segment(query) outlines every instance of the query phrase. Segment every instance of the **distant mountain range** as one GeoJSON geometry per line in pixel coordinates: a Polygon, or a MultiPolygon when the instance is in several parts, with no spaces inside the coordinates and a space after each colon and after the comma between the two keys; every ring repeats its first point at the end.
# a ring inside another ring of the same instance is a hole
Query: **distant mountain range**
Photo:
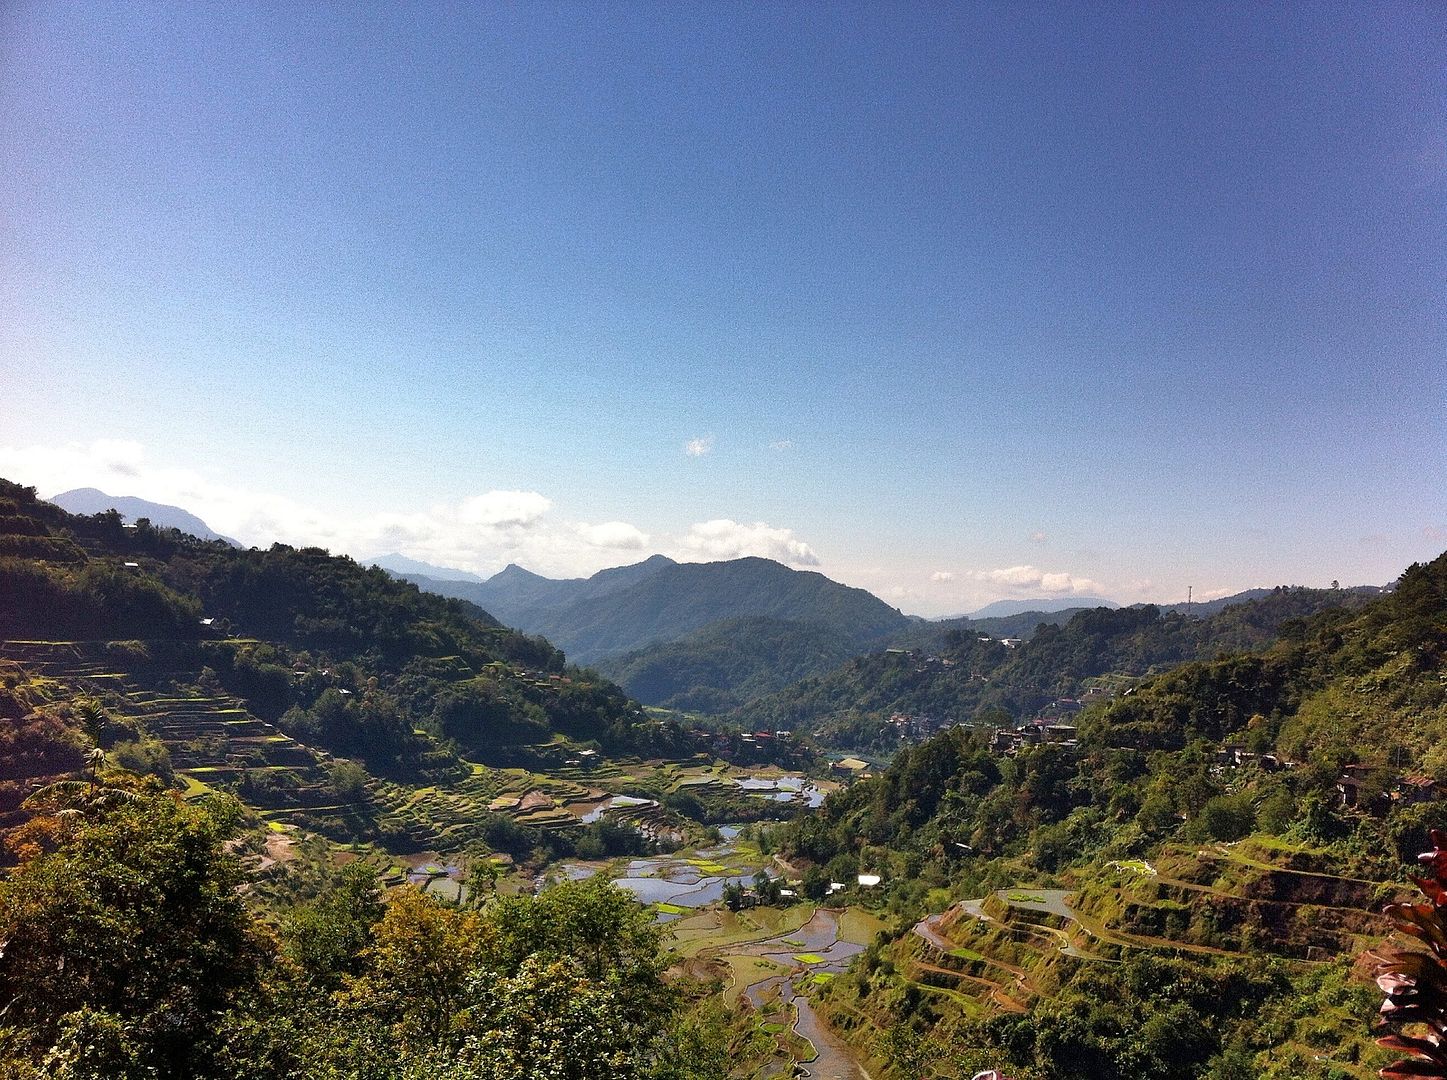
{"type": "Polygon", "coordinates": [[[439,580],[464,581],[480,583],[485,580],[482,576],[460,569],[439,566],[411,558],[396,552],[376,557],[368,561],[369,565],[377,566],[396,576],[420,575],[439,580]]]}
{"type": "MultiPolygon", "coordinates": [[[[1162,612],[1177,612],[1198,617],[1207,617],[1218,613],[1227,607],[1263,598],[1290,588],[1279,586],[1275,588],[1254,588],[1228,596],[1206,601],[1160,605],[1162,612]]],[[[1394,585],[1381,586],[1357,586],[1343,587],[1332,591],[1359,597],[1368,597],[1386,594],[1394,590],[1394,585]]]]}
{"type": "Polygon", "coordinates": [[[968,614],[968,618],[975,620],[1014,616],[1029,612],[1052,613],[1068,609],[1119,608],[1119,604],[1103,598],[1083,596],[1072,596],[1057,598],[1011,599],[998,600],[968,614]]]}
{"type": "Polygon", "coordinates": [[[536,633],[528,624],[554,621],[550,613],[588,601],[596,601],[629,588],[664,570],[681,565],[663,555],[655,555],[639,563],[602,570],[588,578],[550,579],[527,570],[515,564],[510,564],[476,590],[475,602],[491,611],[505,623],[536,633]]]}
{"type": "Polygon", "coordinates": [[[1076,611],[1062,626],[1044,622],[1056,616],[1047,612],[1028,640],[1012,649],[971,619],[925,625],[895,639],[896,647],[851,658],[836,669],[805,678],[781,690],[745,702],[735,715],[746,726],[823,730],[834,744],[885,749],[898,741],[884,721],[895,713],[964,722],[989,714],[1000,720],[1024,720],[1058,698],[1075,698],[1085,691],[1087,681],[1105,676],[1133,678],[1180,663],[1263,646],[1275,640],[1283,625],[1335,608],[1353,610],[1364,606],[1378,590],[1282,588],[1242,601],[1226,598],[1214,613],[1167,611],[1152,605],[1076,611]],[[922,637],[925,628],[939,636],[922,637]]]}
{"type": "Polygon", "coordinates": [[[94,488],[78,488],[58,494],[46,500],[72,514],[93,515],[115,509],[129,525],[141,519],[148,519],[153,526],[176,529],[204,540],[221,540],[237,548],[242,546],[235,540],[213,531],[202,519],[179,507],[158,503],[132,496],[113,496],[94,488]]]}
{"type": "Polygon", "coordinates": [[[770,560],[755,557],[712,563],[679,563],[658,554],[638,564],[605,570],[585,579],[548,579],[513,564],[481,584],[436,579],[423,575],[403,575],[423,588],[478,604],[509,626],[546,637],[577,663],[588,664],[683,637],[721,620],[759,617],[805,624],[837,636],[852,648],[864,649],[915,621],[863,589],[848,587],[815,572],[799,571],[770,560]]]}

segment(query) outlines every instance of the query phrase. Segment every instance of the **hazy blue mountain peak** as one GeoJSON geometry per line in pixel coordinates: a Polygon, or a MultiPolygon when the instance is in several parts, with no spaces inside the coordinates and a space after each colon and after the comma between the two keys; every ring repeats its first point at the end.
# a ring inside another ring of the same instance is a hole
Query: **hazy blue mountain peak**
{"type": "Polygon", "coordinates": [[[46,500],[70,513],[84,515],[92,515],[114,509],[129,524],[143,518],[159,528],[174,528],[203,540],[220,540],[237,547],[242,546],[237,541],[214,531],[200,518],[180,507],[158,503],[132,496],[113,496],[94,488],[79,488],[60,493],[46,500]]]}
{"type": "Polygon", "coordinates": [[[438,580],[465,581],[480,583],[484,580],[481,576],[465,570],[432,564],[394,552],[372,558],[370,564],[381,568],[397,576],[414,575],[424,576],[438,580]]]}

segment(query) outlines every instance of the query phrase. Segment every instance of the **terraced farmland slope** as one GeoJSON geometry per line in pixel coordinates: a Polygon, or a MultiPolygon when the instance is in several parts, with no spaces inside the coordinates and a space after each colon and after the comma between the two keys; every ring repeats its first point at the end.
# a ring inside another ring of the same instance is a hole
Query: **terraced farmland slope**
{"type": "Polygon", "coordinates": [[[899,754],[881,774],[853,786],[783,829],[779,844],[789,859],[843,881],[856,872],[885,881],[881,901],[909,919],[865,953],[857,969],[819,989],[822,1010],[872,1051],[929,1063],[934,1075],[954,1078],[989,1068],[1041,1077],[1155,1076],[1366,1079],[1388,1061],[1364,1025],[1380,1001],[1361,956],[1391,933],[1381,907],[1411,894],[1408,865],[1447,818],[1447,556],[1407,569],[1390,594],[1283,624],[1281,638],[1267,649],[1186,664],[1135,684],[1130,693],[1086,707],[1066,739],[1028,746],[956,728],[899,754]]]}

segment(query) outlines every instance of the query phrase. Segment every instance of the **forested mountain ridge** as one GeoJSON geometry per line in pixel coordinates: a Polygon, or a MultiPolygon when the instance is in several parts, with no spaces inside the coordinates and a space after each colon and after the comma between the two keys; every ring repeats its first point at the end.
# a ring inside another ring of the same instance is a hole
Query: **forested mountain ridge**
{"type": "MultiPolygon", "coordinates": [[[[1059,628],[1086,612],[1119,608],[1066,608],[1052,612],[1031,611],[991,618],[963,618],[932,622],[916,618],[872,646],[817,624],[785,620],[721,620],[684,637],[597,661],[595,665],[644,703],[706,713],[749,708],[771,694],[791,692],[788,684],[812,678],[828,683],[834,669],[869,651],[884,658],[876,662],[879,670],[907,676],[910,660],[918,669],[920,656],[892,659],[898,653],[881,653],[882,645],[929,657],[923,674],[930,683],[960,660],[960,642],[982,637],[1028,642],[1046,628],[1059,628]]],[[[1195,633],[1215,648],[1249,647],[1269,641],[1279,620],[1335,604],[1352,606],[1380,593],[1379,589],[1326,590],[1281,588],[1251,591],[1210,604],[1157,608],[1163,620],[1212,618],[1230,607],[1239,611],[1195,633]],[[1242,605],[1263,600],[1253,609],[1242,605]]],[[[1114,668],[1107,657],[1073,661],[1053,687],[1041,671],[1060,658],[1055,650],[1039,665],[1018,665],[1019,673],[1044,691],[1061,697],[1079,692],[1079,680],[1108,672],[1139,674],[1154,667],[1210,653],[1168,642],[1164,630],[1156,643],[1137,642],[1114,668]]],[[[932,697],[902,703],[897,711],[959,716],[948,704],[950,690],[935,685],[932,697]]],[[[1033,708],[1044,703],[997,688],[980,707],[1033,708]]],[[[1124,626],[1137,627],[1137,617],[1127,615],[1101,623],[1084,622],[1109,635],[1124,626]]],[[[847,680],[842,699],[867,712],[868,700],[847,680]]],[[[967,683],[959,693],[964,700],[985,688],[967,683]]],[[[876,699],[875,712],[888,708],[887,690],[876,699]]],[[[876,670],[866,658],[857,666],[876,670]]]]}
{"type": "Polygon", "coordinates": [[[949,627],[934,653],[897,649],[856,657],[831,673],[810,677],[775,694],[747,702],[737,713],[743,724],[809,729],[823,727],[828,738],[862,746],[893,734],[881,732],[880,721],[895,713],[930,716],[951,722],[968,722],[996,708],[1012,719],[1026,718],[1058,698],[1073,698],[1083,692],[1085,680],[1113,674],[1137,677],[1159,668],[1271,642],[1289,621],[1329,608],[1351,609],[1368,603],[1370,596],[1353,591],[1278,588],[1264,597],[1228,607],[1205,619],[1151,607],[1080,610],[1063,625],[1040,624],[1030,639],[1012,648],[971,628],[949,627]]]}
{"type": "MultiPolygon", "coordinates": [[[[446,761],[446,743],[491,750],[547,740],[554,734],[624,746],[643,732],[643,713],[615,685],[566,667],[563,655],[546,641],[507,629],[475,605],[421,591],[415,586],[319,549],[285,547],[244,551],[170,530],[123,527],[119,514],[76,516],[36,499],[32,490],[0,480],[0,587],[8,601],[0,609],[0,639],[146,640],[152,668],[162,652],[170,665],[203,674],[246,701],[256,715],[323,747],[364,757],[374,769],[406,771],[425,761],[446,761]]],[[[648,738],[668,746],[671,732],[647,721],[648,738]]]]}
{"type": "Polygon", "coordinates": [[[915,619],[881,640],[861,642],[835,629],[809,622],[744,617],[713,622],[682,638],[661,642],[618,656],[602,658],[594,665],[644,703],[704,713],[723,714],[811,676],[823,677],[852,658],[884,646],[936,653],[961,633],[1028,640],[1041,626],[1062,624],[1084,609],[1070,608],[1055,612],[1030,612],[996,618],[951,620],[941,623],[915,619]]]}
{"type": "MultiPolygon", "coordinates": [[[[950,631],[971,631],[993,637],[1028,640],[1040,625],[1063,625],[1078,613],[1101,606],[1117,609],[1120,605],[1081,604],[1047,611],[1027,610],[1014,614],[981,618],[978,614],[940,620],[921,620],[915,625],[891,636],[889,644],[893,646],[932,651],[942,647],[950,631]]],[[[1174,613],[1205,618],[1250,601],[1305,589],[1303,596],[1313,596],[1327,591],[1297,586],[1278,586],[1273,588],[1256,588],[1206,601],[1155,605],[1163,614],[1174,613]]],[[[1349,605],[1390,591],[1392,587],[1356,586],[1340,590],[1334,586],[1332,591],[1353,594],[1342,602],[1349,605]]],[[[1140,608],[1149,605],[1137,604],[1130,606],[1140,608]]]]}
{"type": "Polygon", "coordinates": [[[771,560],[751,557],[712,563],[675,563],[658,555],[642,564],[603,571],[589,579],[557,582],[512,566],[481,586],[427,583],[445,594],[484,601],[499,591],[495,584],[501,577],[512,607],[493,604],[488,608],[510,625],[548,637],[578,663],[588,663],[677,639],[725,618],[760,617],[812,624],[847,638],[857,647],[864,647],[909,624],[911,619],[864,590],[845,586],[814,572],[795,570],[771,560]]]}
{"type": "Polygon", "coordinates": [[[587,578],[551,579],[512,563],[483,582],[464,583],[437,575],[406,573],[399,574],[425,589],[472,602],[493,613],[508,626],[525,627],[552,612],[582,600],[605,596],[643,580],[659,570],[676,564],[665,556],[655,555],[639,563],[604,569],[587,578]]]}
{"type": "Polygon", "coordinates": [[[742,617],[713,622],[682,638],[600,661],[594,666],[644,703],[703,713],[723,713],[752,698],[775,691],[810,674],[831,669],[859,651],[847,635],[818,624],[761,617],[742,617]]]}
{"type": "Polygon", "coordinates": [[[1004,599],[995,601],[964,616],[973,620],[1011,617],[1035,611],[1050,613],[1071,608],[1117,608],[1120,604],[1098,597],[1073,596],[1066,598],[1044,599],[1040,598],[1024,599],[1004,599]]]}
{"type": "Polygon", "coordinates": [[[892,635],[887,643],[891,646],[932,652],[944,646],[952,632],[969,632],[996,638],[1029,639],[1041,625],[1062,625],[1088,607],[1070,607],[1048,612],[1032,610],[1013,615],[984,618],[964,617],[930,621],[922,620],[892,635]]]}
{"type": "MultiPolygon", "coordinates": [[[[1033,766],[1051,756],[1069,771],[1095,769],[1103,759],[1123,753],[1137,779],[1172,760],[1154,754],[1177,754],[1232,740],[1258,753],[1274,752],[1303,766],[1291,776],[1304,790],[1329,788],[1344,764],[1364,763],[1447,778],[1447,757],[1441,739],[1447,720],[1447,556],[1407,569],[1396,591],[1355,610],[1335,608],[1289,623],[1279,641],[1262,650],[1233,652],[1212,660],[1188,662],[1137,684],[1128,695],[1091,705],[1080,717],[1078,747],[1040,746],[1041,757],[1021,759],[1033,766]]],[[[975,735],[956,728],[919,747],[904,750],[883,774],[826,800],[822,813],[789,826],[801,837],[829,828],[831,820],[843,826],[826,850],[869,842],[924,849],[934,843],[947,793],[964,781],[989,788],[1012,772],[1021,781],[1021,768],[990,755],[975,735]],[[872,805],[870,827],[849,815],[872,805]],[[894,812],[907,804],[907,818],[894,812]]],[[[1171,778],[1162,770],[1159,791],[1128,796],[1132,774],[1120,774],[1118,786],[1078,787],[1072,796],[1057,778],[1051,791],[1026,786],[1034,821],[1068,816],[1072,807],[1102,796],[1116,807],[1132,805],[1153,815],[1143,837],[1174,828],[1144,796],[1161,795],[1189,821],[1206,803],[1182,772],[1171,778]]],[[[1017,827],[980,822],[963,830],[984,848],[1001,851],[1025,837],[1017,827]]],[[[1196,755],[1190,768],[1204,768],[1211,760],[1196,755]]],[[[1125,611],[1092,613],[1106,617],[1125,615],[1125,611]]],[[[1219,790],[1228,786],[1219,778],[1210,785],[1219,790]]]]}
{"type": "Polygon", "coordinates": [[[1447,557],[1447,553],[1430,563],[1410,566],[1390,593],[1359,607],[1327,610],[1310,619],[1286,622],[1274,647],[1181,666],[1082,721],[1082,735],[1098,742],[1125,742],[1146,749],[1174,749],[1195,738],[1242,737],[1254,747],[1279,750],[1287,759],[1339,763],[1409,764],[1447,780],[1447,689],[1441,676],[1447,660],[1447,557]]]}

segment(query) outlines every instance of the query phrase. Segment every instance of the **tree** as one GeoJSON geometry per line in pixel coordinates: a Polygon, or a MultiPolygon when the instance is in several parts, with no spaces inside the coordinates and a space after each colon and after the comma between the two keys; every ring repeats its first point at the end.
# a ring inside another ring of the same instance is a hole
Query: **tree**
{"type": "MultiPolygon", "coordinates": [[[[21,1032],[29,1053],[37,1059],[62,1043],[84,1046],[78,1032],[109,1033],[102,1040],[135,1069],[149,1069],[161,1077],[205,1075],[217,1018],[259,977],[265,949],[237,891],[243,877],[237,861],[220,847],[229,826],[224,812],[186,806],[169,792],[125,799],[69,813],[78,824],[56,850],[24,862],[0,888],[0,996],[8,1001],[6,1023],[21,1032]]],[[[119,1065],[104,1075],[126,1075],[119,1065]]]]}
{"type": "Polygon", "coordinates": [[[512,1080],[544,1076],[567,1080],[604,1076],[626,1078],[640,1075],[674,1005],[674,996],[661,981],[665,960],[660,950],[660,932],[649,914],[628,893],[602,880],[560,884],[534,897],[498,898],[483,912],[481,968],[468,985],[469,1004],[459,1020],[468,1037],[459,1059],[467,1063],[466,1077],[512,1080]]]}
{"type": "Polygon", "coordinates": [[[308,985],[325,988],[336,986],[344,975],[359,974],[363,963],[363,955],[371,940],[371,928],[383,916],[376,871],[364,862],[354,862],[343,868],[336,886],[292,912],[283,927],[283,954],[294,964],[301,980],[308,985]]]}
{"type": "Polygon", "coordinates": [[[660,950],[661,935],[649,912],[638,904],[631,894],[597,878],[560,884],[534,897],[499,898],[486,912],[483,929],[488,968],[507,978],[515,974],[529,957],[573,960],[588,981],[612,987],[635,1022],[641,1023],[648,1015],[665,1010],[669,997],[661,978],[665,962],[660,950]]]}
{"type": "Polygon", "coordinates": [[[333,762],[328,771],[330,783],[338,798],[347,801],[356,801],[365,798],[370,777],[364,767],[352,760],[342,759],[333,762]]]}
{"type": "Polygon", "coordinates": [[[396,890],[372,933],[373,943],[366,952],[366,972],[347,989],[348,1003],[391,1023],[406,1046],[437,1046],[451,1027],[468,978],[480,958],[482,946],[478,914],[449,908],[409,886],[396,890]]]}
{"type": "Polygon", "coordinates": [[[781,898],[782,887],[779,881],[761,870],[753,877],[753,889],[761,904],[772,905],[778,904],[781,898]]]}
{"type": "Polygon", "coordinates": [[[816,865],[808,868],[804,874],[801,887],[804,897],[811,900],[822,900],[828,895],[831,879],[827,870],[816,865]]]}
{"type": "Polygon", "coordinates": [[[730,1013],[719,996],[711,996],[700,1001],[690,1010],[677,1018],[665,1035],[649,1074],[651,1080],[714,1080],[728,1076],[733,1062],[730,1055],[730,1013]]]}
{"type": "Polygon", "coordinates": [[[731,911],[737,912],[743,905],[743,888],[739,883],[730,881],[724,884],[721,899],[724,905],[731,911]]]}
{"type": "Polygon", "coordinates": [[[489,972],[478,973],[470,984],[471,1002],[462,1025],[470,1032],[458,1054],[456,1067],[444,1075],[462,1080],[532,1080],[541,1076],[556,1080],[591,1080],[600,1076],[625,1080],[641,1076],[647,1040],[639,1041],[640,1032],[624,1000],[610,983],[588,979],[577,962],[532,955],[525,960],[515,975],[498,977],[489,972]]]}

